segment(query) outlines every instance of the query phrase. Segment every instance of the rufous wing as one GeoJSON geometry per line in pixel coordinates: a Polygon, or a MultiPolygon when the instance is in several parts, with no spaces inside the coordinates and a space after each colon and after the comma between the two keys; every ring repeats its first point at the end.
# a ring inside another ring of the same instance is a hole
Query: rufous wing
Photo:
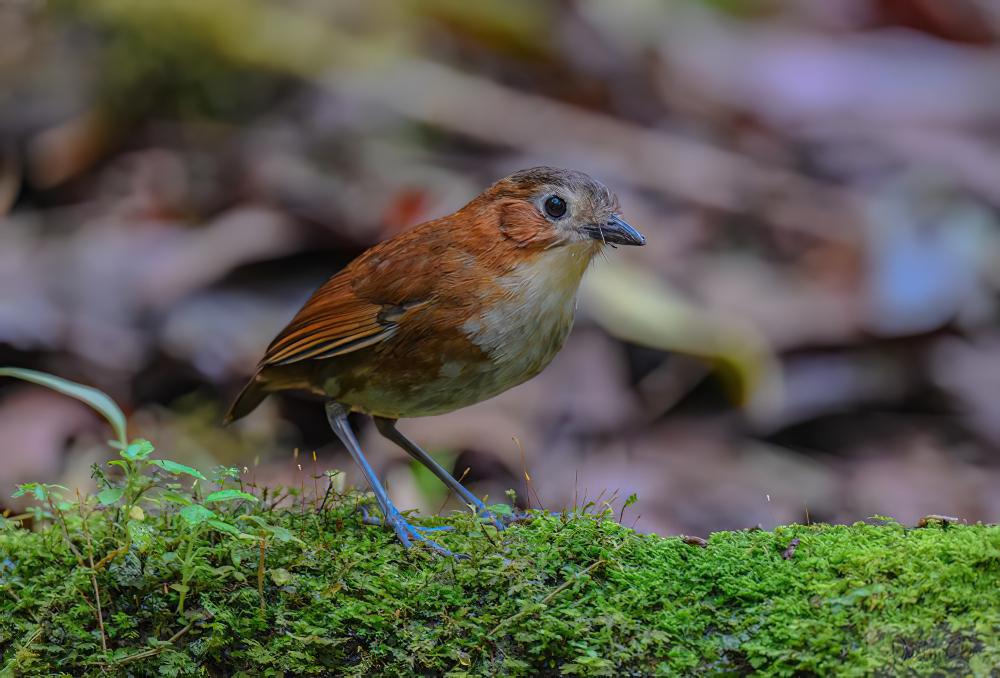
{"type": "Polygon", "coordinates": [[[396,331],[398,317],[386,314],[383,305],[360,298],[353,288],[349,267],[329,280],[315,292],[290,323],[272,342],[258,366],[257,372],[244,387],[231,406],[224,418],[224,423],[229,423],[244,416],[256,408],[272,389],[268,386],[270,379],[264,377],[268,369],[312,359],[328,358],[358,350],[385,340],[396,331]]]}
{"type": "Polygon", "coordinates": [[[455,256],[448,243],[448,229],[433,228],[431,223],[373,247],[318,289],[283,331],[272,342],[261,362],[261,367],[283,365],[304,360],[330,358],[377,344],[391,337],[398,330],[398,324],[408,312],[426,305],[434,295],[434,289],[442,274],[443,263],[455,256]],[[425,256],[428,249],[435,251],[436,257],[425,256]]]}
{"type": "Polygon", "coordinates": [[[376,344],[392,336],[397,327],[392,318],[386,316],[383,305],[362,299],[353,290],[350,276],[342,274],[333,277],[317,290],[284,330],[278,335],[268,348],[260,366],[282,365],[304,360],[329,358],[376,344]]]}

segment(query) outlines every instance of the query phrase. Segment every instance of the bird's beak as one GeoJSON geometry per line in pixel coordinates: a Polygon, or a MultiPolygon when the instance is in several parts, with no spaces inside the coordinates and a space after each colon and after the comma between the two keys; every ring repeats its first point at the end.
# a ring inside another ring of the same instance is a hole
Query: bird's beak
{"type": "Polygon", "coordinates": [[[582,229],[585,234],[592,238],[612,245],[616,244],[634,246],[642,246],[646,242],[643,235],[633,227],[618,216],[614,215],[604,224],[589,224],[582,229]]]}

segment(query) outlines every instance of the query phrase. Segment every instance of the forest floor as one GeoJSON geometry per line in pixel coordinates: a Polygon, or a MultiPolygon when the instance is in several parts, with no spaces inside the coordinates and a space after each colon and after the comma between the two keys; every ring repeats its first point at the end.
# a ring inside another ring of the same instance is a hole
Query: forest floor
{"type": "Polygon", "coordinates": [[[532,514],[500,532],[465,513],[418,522],[454,527],[434,537],[468,559],[438,557],[421,548],[403,549],[388,530],[362,523],[356,494],[344,494],[318,512],[314,504],[271,510],[266,502],[228,503],[205,520],[240,525],[241,536],[170,510],[146,514],[131,508],[130,537],[123,553],[113,511],[95,510],[86,521],[66,518],[32,532],[7,521],[0,532],[0,640],[5,675],[218,675],[401,674],[606,675],[747,674],[780,675],[949,674],[988,675],[1000,662],[1000,526],[940,523],[910,529],[885,518],[849,526],[807,525],[712,534],[708,540],[637,534],[609,514],[532,514]]]}

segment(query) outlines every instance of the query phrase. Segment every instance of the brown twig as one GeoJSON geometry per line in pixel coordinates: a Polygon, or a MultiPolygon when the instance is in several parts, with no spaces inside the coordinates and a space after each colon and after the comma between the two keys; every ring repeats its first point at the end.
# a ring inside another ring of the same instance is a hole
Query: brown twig
{"type": "Polygon", "coordinates": [[[475,517],[481,531],[488,541],[492,544],[494,548],[499,548],[499,544],[489,533],[483,520],[480,520],[478,512],[475,517]]]}
{"type": "Polygon", "coordinates": [[[83,501],[77,489],[77,505],[82,523],[82,528],[87,544],[87,555],[89,563],[90,577],[95,597],[96,613],[100,632],[102,651],[106,654],[108,650],[106,634],[103,619],[103,614],[102,605],[99,587],[96,576],[96,570],[93,555],[94,551],[93,544],[86,516],[83,509],[83,501]]]}
{"type": "MultiPolygon", "coordinates": [[[[442,513],[453,493],[450,487],[448,487],[446,493],[445,498],[438,510],[437,513],[440,514],[442,513]]],[[[461,484],[466,477],[471,471],[471,467],[466,467],[462,474],[457,480],[461,484]]]]}
{"type": "MultiPolygon", "coordinates": [[[[603,557],[599,559],[581,571],[568,578],[539,601],[538,605],[544,606],[582,577],[590,573],[600,566],[607,562],[603,557]]],[[[492,636],[496,634],[504,625],[511,623],[537,611],[536,605],[530,605],[496,625],[487,635],[492,636]]]]}
{"type": "Polygon", "coordinates": [[[301,464],[298,464],[298,468],[300,480],[300,515],[305,515],[306,511],[306,498],[304,489],[305,475],[301,464]]]}
{"type": "Polygon", "coordinates": [[[318,481],[319,477],[317,474],[317,455],[314,449],[311,456],[312,460],[312,474],[314,485],[313,508],[316,509],[316,504],[319,500],[319,485],[318,481]]]}
{"type": "Polygon", "coordinates": [[[82,554],[72,541],[68,529],[63,512],[55,504],[52,500],[51,496],[46,496],[47,503],[57,518],[67,544],[77,560],[80,567],[84,567],[85,565],[82,554]]]}
{"type": "Polygon", "coordinates": [[[265,561],[266,551],[266,539],[261,536],[259,543],[259,561],[257,575],[257,581],[260,603],[260,612],[263,617],[266,613],[264,594],[265,561]]]}
{"type": "Polygon", "coordinates": [[[126,545],[113,550],[106,555],[94,565],[94,569],[99,571],[112,561],[114,560],[128,551],[128,546],[126,545]]]}
{"type": "Polygon", "coordinates": [[[316,510],[317,514],[322,514],[329,499],[329,498],[333,491],[333,486],[332,479],[328,478],[327,481],[327,487],[324,493],[321,501],[318,506],[316,510]]]}
{"type": "Polygon", "coordinates": [[[537,489],[534,488],[531,477],[527,469],[525,449],[517,436],[511,436],[519,450],[522,466],[522,470],[525,481],[526,497],[528,503],[527,508],[530,509],[531,493],[534,492],[536,502],[539,509],[544,510],[545,507],[538,494],[537,489]]]}
{"type": "Polygon", "coordinates": [[[290,495],[287,491],[282,494],[277,495],[269,505],[268,511],[272,511],[285,499],[290,495]]]}
{"type": "MultiPolygon", "coordinates": [[[[109,667],[115,667],[154,656],[164,651],[166,647],[161,645],[160,647],[152,648],[120,659],[112,663],[109,667]]],[[[192,621],[168,639],[166,642],[172,644],[178,640],[192,628],[196,621],[192,621]]]]}
{"type": "Polygon", "coordinates": [[[530,489],[530,475],[528,474],[524,449],[519,440],[515,435],[512,438],[519,451],[525,485],[525,490],[526,508],[530,509],[531,498],[530,489]]]}
{"type": "Polygon", "coordinates": [[[317,513],[322,513],[330,496],[335,492],[334,488],[333,477],[340,473],[339,470],[332,475],[328,472],[324,474],[327,479],[327,487],[322,500],[317,510],[317,513]]]}
{"type": "Polygon", "coordinates": [[[606,562],[603,558],[599,559],[583,570],[565,581],[558,587],[551,592],[540,601],[541,604],[546,605],[560,593],[571,585],[577,579],[588,574],[606,562]]]}
{"type": "MultiPolygon", "coordinates": [[[[107,645],[99,588],[97,583],[93,558],[93,547],[83,510],[78,491],[78,508],[81,515],[83,528],[88,544],[89,567],[91,581],[95,595],[95,607],[97,619],[101,635],[102,650],[107,653],[107,645]]],[[[84,559],[83,555],[71,540],[64,514],[52,500],[51,496],[47,496],[46,499],[49,506],[57,517],[57,521],[62,529],[65,540],[75,557],[80,568],[87,568],[87,563],[84,559]]]]}
{"type": "Polygon", "coordinates": [[[0,676],[16,675],[13,671],[17,666],[22,656],[23,651],[29,647],[42,634],[43,628],[40,623],[29,637],[23,642],[19,651],[14,653],[11,659],[0,671],[0,676]]]}
{"type": "MultiPolygon", "coordinates": [[[[548,595],[538,601],[537,605],[547,605],[553,601],[558,595],[567,589],[585,575],[589,574],[608,561],[603,558],[598,558],[594,562],[570,577],[561,584],[550,591],[548,595]]],[[[507,624],[520,620],[538,611],[537,606],[531,605],[502,621],[491,629],[487,636],[492,636],[507,624]]]]}

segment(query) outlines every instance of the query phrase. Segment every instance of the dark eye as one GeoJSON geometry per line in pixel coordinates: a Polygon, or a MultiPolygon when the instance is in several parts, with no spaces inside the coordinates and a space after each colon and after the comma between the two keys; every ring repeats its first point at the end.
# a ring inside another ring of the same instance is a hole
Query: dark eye
{"type": "Polygon", "coordinates": [[[546,212],[550,217],[558,219],[565,215],[567,208],[566,202],[558,196],[552,195],[545,200],[544,207],[546,212]]]}

